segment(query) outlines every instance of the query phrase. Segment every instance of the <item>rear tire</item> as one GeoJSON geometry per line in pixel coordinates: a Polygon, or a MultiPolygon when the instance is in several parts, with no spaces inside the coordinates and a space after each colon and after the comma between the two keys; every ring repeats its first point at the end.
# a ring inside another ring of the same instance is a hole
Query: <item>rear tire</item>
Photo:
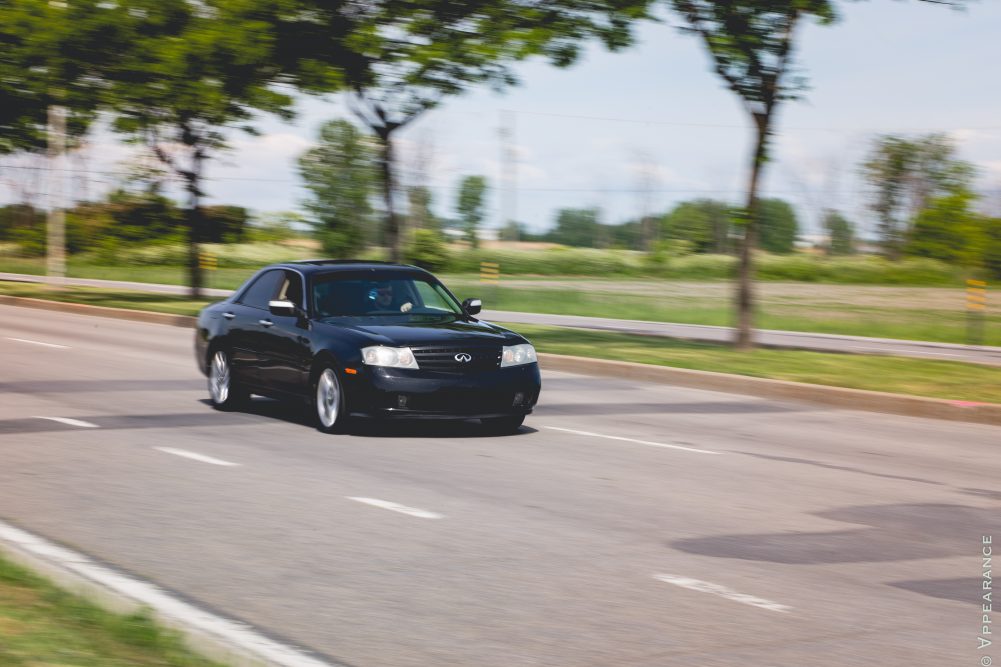
{"type": "Polygon", "coordinates": [[[227,351],[220,349],[215,349],[210,357],[208,366],[208,384],[210,399],[213,407],[218,410],[232,410],[245,404],[249,398],[249,393],[236,382],[233,376],[231,357],[227,351]]]}
{"type": "Polygon", "coordinates": [[[480,420],[482,424],[488,432],[495,434],[511,434],[518,431],[522,425],[525,419],[525,415],[514,416],[484,419],[480,420]]]}
{"type": "Polygon", "coordinates": [[[347,417],[344,413],[344,393],[336,370],[328,365],[322,367],[313,385],[312,402],[318,430],[325,433],[336,433],[342,431],[347,421],[347,417]]]}

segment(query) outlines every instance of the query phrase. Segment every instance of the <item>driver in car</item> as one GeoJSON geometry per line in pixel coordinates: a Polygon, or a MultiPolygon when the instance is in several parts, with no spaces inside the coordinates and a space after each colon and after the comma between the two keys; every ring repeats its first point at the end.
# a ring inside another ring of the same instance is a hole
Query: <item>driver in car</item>
{"type": "MultiPolygon", "coordinates": [[[[378,310],[396,310],[394,302],[394,295],[393,288],[391,283],[379,283],[372,291],[374,294],[374,300],[378,310]]],[[[399,306],[398,310],[402,312],[409,312],[413,306],[409,301],[399,306]]]]}

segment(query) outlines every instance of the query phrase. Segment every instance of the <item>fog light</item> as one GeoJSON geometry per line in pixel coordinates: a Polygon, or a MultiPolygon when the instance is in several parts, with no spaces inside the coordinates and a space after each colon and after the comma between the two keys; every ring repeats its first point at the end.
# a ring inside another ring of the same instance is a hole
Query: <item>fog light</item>
{"type": "Polygon", "coordinates": [[[397,398],[397,407],[403,409],[407,408],[408,396],[400,393],[397,398]]]}
{"type": "Polygon", "coordinates": [[[517,406],[523,404],[525,396],[522,392],[515,393],[512,405],[517,406]]]}

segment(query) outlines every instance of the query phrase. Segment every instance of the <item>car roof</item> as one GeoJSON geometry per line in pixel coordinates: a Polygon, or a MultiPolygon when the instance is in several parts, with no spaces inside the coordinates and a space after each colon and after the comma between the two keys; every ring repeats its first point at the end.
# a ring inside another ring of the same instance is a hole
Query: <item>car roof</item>
{"type": "Polygon", "coordinates": [[[293,268],[304,273],[324,273],[342,271],[379,271],[394,270],[410,272],[416,271],[425,272],[425,270],[415,266],[390,262],[370,260],[340,259],[311,259],[286,262],[274,266],[279,267],[283,266],[293,268]]]}

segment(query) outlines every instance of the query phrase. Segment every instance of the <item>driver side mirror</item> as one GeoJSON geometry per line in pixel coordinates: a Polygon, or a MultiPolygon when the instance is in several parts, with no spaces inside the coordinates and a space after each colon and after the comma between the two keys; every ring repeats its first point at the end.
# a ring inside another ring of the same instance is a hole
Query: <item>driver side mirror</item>
{"type": "Polygon", "coordinates": [[[292,302],[287,300],[273,300],[268,303],[270,313],[277,316],[298,316],[300,312],[299,308],[292,302]]]}
{"type": "Polygon", "coordinates": [[[482,303],[480,299],[469,298],[463,301],[462,306],[465,312],[470,315],[475,315],[480,313],[482,308],[482,303]]]}

